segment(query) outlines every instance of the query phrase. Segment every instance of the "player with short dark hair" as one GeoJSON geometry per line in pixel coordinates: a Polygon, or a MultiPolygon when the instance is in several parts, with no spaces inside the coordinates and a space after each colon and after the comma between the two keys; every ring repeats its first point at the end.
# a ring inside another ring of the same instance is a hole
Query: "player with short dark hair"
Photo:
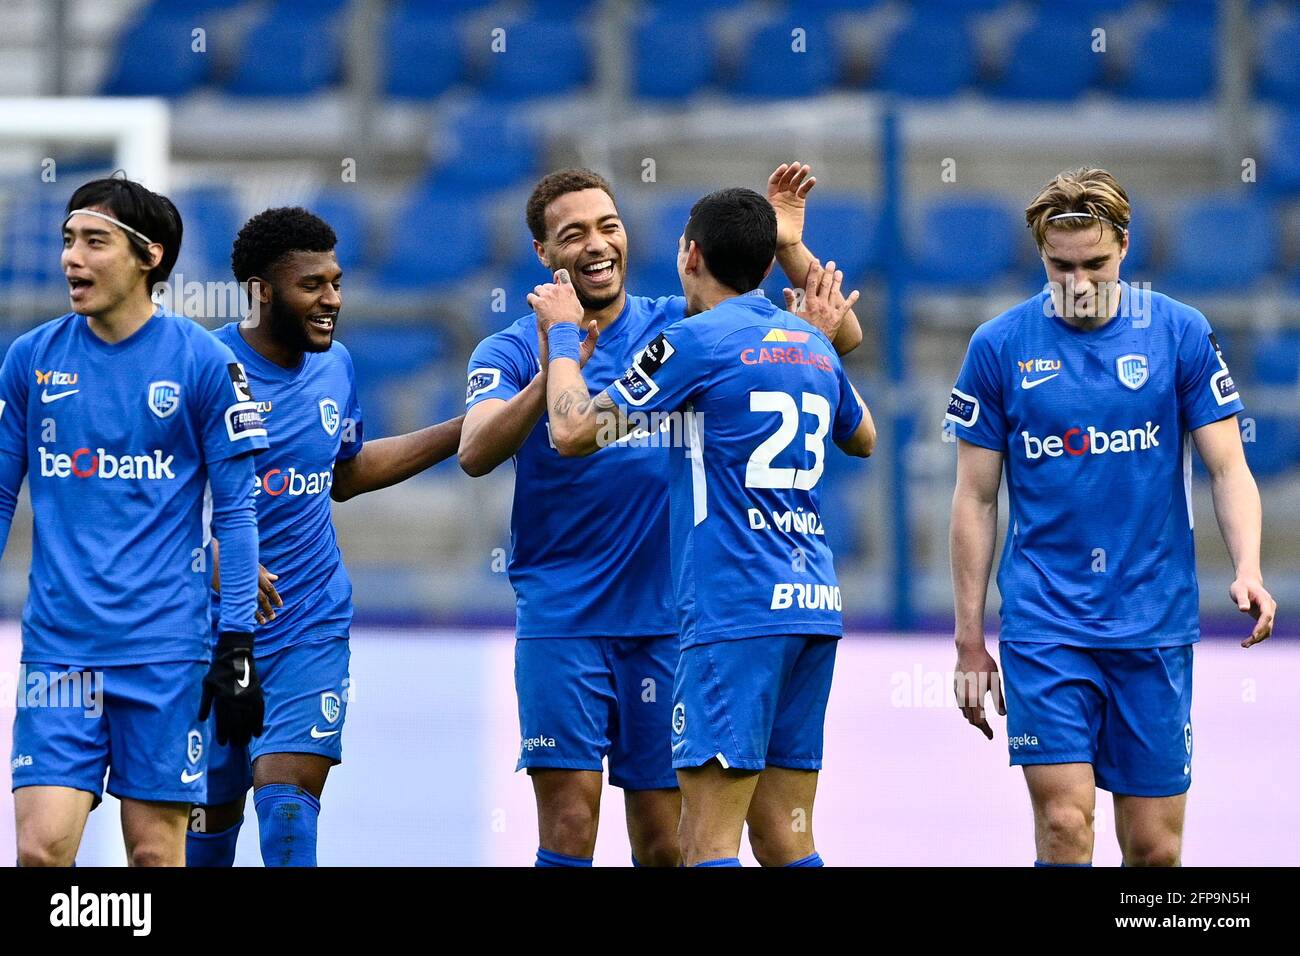
{"type": "Polygon", "coordinates": [[[1090,866],[1097,786],[1113,793],[1117,836],[1126,865],[1179,865],[1192,757],[1192,647],[1199,638],[1199,603],[1192,528],[1191,447],[1195,443],[1209,471],[1215,511],[1236,572],[1228,593],[1237,607],[1257,620],[1245,648],[1270,636],[1277,605],[1261,583],[1261,500],[1244,455],[1236,417],[1244,407],[1207,318],[1190,306],[1119,279],[1129,245],[1130,203],[1115,177],[1103,169],[1083,168],[1057,175],[1028,206],[1025,214],[1049,279],[1045,290],[980,326],[972,338],[945,413],[959,440],[951,525],[951,553],[956,613],[956,697],[966,719],[992,740],[983,702],[989,692],[1006,719],[1011,763],[1023,767],[1033,807],[1037,866],[1090,866]],[[1012,520],[999,564],[1001,672],[984,645],[984,608],[997,531],[998,492],[1005,465],[1012,520]]]}
{"type": "MultiPolygon", "coordinates": [[[[466,417],[460,447],[460,465],[472,476],[483,475],[513,456],[516,472],[509,572],[517,597],[516,681],[522,741],[517,767],[531,775],[538,805],[539,866],[590,866],[595,844],[605,758],[611,783],[623,789],[634,864],[677,866],[680,800],[669,748],[671,708],[667,692],[679,653],[668,556],[658,532],[667,518],[668,447],[659,433],[628,436],[603,457],[586,464],[567,460],[555,449],[546,412],[546,344],[531,313],[481,342],[469,361],[466,417]]],[[[580,354],[590,376],[607,380],[622,372],[666,326],[685,315],[686,300],[679,295],[650,298],[630,294],[624,286],[630,245],[609,182],[590,170],[568,169],[549,174],[537,184],[525,208],[536,256],[549,275],[567,269],[588,335],[580,354]]],[[[784,272],[802,286],[813,257],[801,240],[806,197],[815,182],[805,164],[780,165],[768,181],[769,194],[780,212],[776,256],[784,272]]],[[[843,352],[859,344],[862,333],[851,311],[833,333],[843,352]]]]}
{"type": "Polygon", "coordinates": [[[250,747],[217,748],[212,754],[207,806],[192,818],[188,844],[190,866],[232,865],[248,788],[253,787],[263,859],[267,866],[315,865],[321,793],[331,766],[342,761],[341,737],[349,699],[349,632],[353,617],[352,589],[332,524],[330,503],[397,484],[456,453],[461,418],[402,435],[365,441],[351,355],[334,337],[342,303],[342,272],[335,255],[336,235],[327,222],[301,207],[267,208],[244,224],[232,248],[234,276],[247,286],[254,313],[245,322],[228,324],[215,333],[245,364],[270,427],[272,444],[254,481],[263,568],[257,644],[258,665],[266,695],[266,732],[250,747]]]}
{"type": "MultiPolygon", "coordinates": [[[[675,671],[670,750],[682,792],[681,846],[686,865],[737,866],[742,829],[748,821],[754,854],[764,866],[821,866],[812,836],[811,814],[822,757],[823,727],[837,640],[842,634],[842,603],[821,513],[819,488],[829,437],[850,455],[869,456],[876,442],[873,421],[847,378],[832,343],[817,326],[833,328],[858,296],[840,297],[841,273],[813,264],[800,314],[782,310],[756,290],[770,267],[778,238],[777,216],[767,200],[749,189],[725,189],[697,201],[679,241],[678,269],[685,295],[685,315],[658,333],[620,378],[592,399],[578,360],[578,327],[584,313],[565,270],[529,297],[550,357],[546,383],[551,436],[561,456],[585,456],[614,444],[647,415],[682,414],[687,451],[670,456],[670,538],[681,653],[675,671]],[[802,810],[807,827],[790,826],[802,810]]],[[[542,522],[553,517],[540,501],[532,503],[542,522]]],[[[794,293],[787,289],[787,306],[796,308],[794,293]]]]}
{"type": "Polygon", "coordinates": [[[189,804],[204,800],[208,712],[213,709],[217,736],[243,744],[262,730],[262,696],[252,658],[257,576],[257,535],[252,497],[253,453],[266,448],[266,434],[244,375],[230,350],[193,321],[157,310],[149,297],[152,286],[167,279],[179,252],[183,223],[173,203],[137,183],[118,177],[86,183],[71,196],[63,225],[62,263],[73,311],[22,335],[9,350],[0,373],[0,552],[8,534],[19,487],[27,475],[35,521],[30,590],[23,614],[22,666],[83,690],[69,699],[18,702],[12,753],[19,865],[72,865],[88,814],[107,790],[121,800],[123,833],[130,865],[183,865],[189,804]],[[210,522],[227,544],[228,588],[220,603],[215,651],[210,642],[207,534],[210,522]],[[100,703],[85,707],[88,688],[100,703]]]}

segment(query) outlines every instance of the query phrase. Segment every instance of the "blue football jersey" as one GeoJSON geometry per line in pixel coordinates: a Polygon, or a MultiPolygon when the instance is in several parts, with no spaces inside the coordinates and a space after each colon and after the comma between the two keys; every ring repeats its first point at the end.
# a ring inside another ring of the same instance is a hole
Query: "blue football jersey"
{"type": "Polygon", "coordinates": [[[357,456],[363,444],[362,414],[357,399],[353,363],[347,350],[336,340],[327,352],[305,354],[298,368],[284,369],[259,354],[241,336],[238,323],[230,323],[215,332],[243,364],[269,433],[270,450],[258,458],[254,499],[257,511],[260,563],[279,578],[274,584],[283,601],[274,619],[257,627],[254,644],[259,657],[304,640],[348,635],[353,615],[351,582],[343,563],[330,513],[334,464],[357,456]]]}
{"type": "Polygon", "coordinates": [[[1118,316],[1096,331],[1082,331],[1057,316],[1046,290],[976,329],[949,402],[946,418],[960,439],[1003,453],[1010,504],[1009,526],[996,580],[1002,597],[1001,639],[1065,643],[1097,648],[1145,648],[1192,643],[1199,637],[1198,596],[1192,528],[1190,431],[1243,411],[1237,390],[1209,323],[1201,313],[1169,297],[1123,284],[1118,316]]]}
{"type": "MultiPolygon", "coordinates": [[[[714,308],[672,324],[651,341],[607,391],[633,425],[676,429],[684,444],[670,455],[670,546],[682,647],[764,635],[842,635],[842,602],[821,512],[819,485],[831,441],[848,440],[864,415],[832,344],[815,328],[756,293],[726,300],[714,308]]],[[[611,454],[608,447],[596,453],[594,462],[611,454]]],[[[597,386],[601,379],[587,371],[586,379],[597,386]]]]}
{"type": "MultiPolygon", "coordinates": [[[[517,634],[519,638],[659,636],[677,632],[671,592],[670,561],[662,540],[667,521],[667,489],[670,452],[658,434],[634,437],[590,460],[561,457],[552,444],[545,414],[514,456],[516,477],[511,523],[510,579],[517,597],[517,634]]],[[[509,400],[540,372],[535,314],[530,314],[484,340],[473,352],[468,367],[467,408],[489,399],[509,400]]],[[[684,315],[685,299],[679,296],[654,299],[629,295],[621,314],[601,335],[598,348],[584,370],[590,381],[608,381],[618,375],[663,328],[684,315]]]]}
{"type": "Polygon", "coordinates": [[[208,658],[210,558],[205,549],[207,464],[266,448],[266,433],[258,415],[242,368],[228,348],[192,320],[158,312],[127,340],[111,345],[92,333],[84,316],[71,312],[23,335],[10,348],[0,372],[0,450],[24,459],[35,523],[28,595],[22,621],[24,659],[95,667],[208,658]]]}

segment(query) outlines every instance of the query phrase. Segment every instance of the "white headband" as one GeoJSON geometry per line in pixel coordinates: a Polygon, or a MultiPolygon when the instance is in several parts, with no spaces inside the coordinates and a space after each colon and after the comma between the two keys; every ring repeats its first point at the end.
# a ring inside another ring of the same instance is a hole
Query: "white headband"
{"type": "Polygon", "coordinates": [[[147,236],[117,219],[100,211],[86,208],[81,208],[70,211],[63,223],[64,228],[73,216],[80,214],[98,218],[113,224],[142,241],[147,245],[155,244],[147,236]]]}
{"type": "Polygon", "coordinates": [[[1111,220],[1101,216],[1083,212],[1065,212],[1048,217],[1047,222],[1052,222],[1056,220],[1067,218],[1080,218],[1095,219],[1109,224],[1123,233],[1127,233],[1127,227],[1119,225],[1111,220]]]}

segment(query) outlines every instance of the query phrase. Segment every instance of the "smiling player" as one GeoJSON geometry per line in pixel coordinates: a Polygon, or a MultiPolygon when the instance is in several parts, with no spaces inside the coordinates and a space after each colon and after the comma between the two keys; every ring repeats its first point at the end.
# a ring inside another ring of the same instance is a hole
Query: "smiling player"
{"type": "Polygon", "coordinates": [[[1102,169],[1084,168],[1055,177],[1025,210],[1050,283],[1046,290],[976,329],[945,415],[960,439],[951,525],[951,556],[956,605],[957,701],[968,721],[993,739],[982,705],[989,691],[1007,720],[1012,765],[1023,765],[1033,808],[1038,865],[1087,866],[1093,856],[1096,786],[1113,792],[1117,835],[1126,865],[1178,865],[1193,749],[1191,721],[1192,647],[1200,637],[1191,509],[1191,444],[1195,444],[1209,471],[1216,516],[1236,570],[1229,592],[1234,604],[1257,620],[1245,648],[1269,637],[1277,606],[1261,582],[1261,503],[1244,455],[1236,417],[1244,408],[1207,319],[1192,307],[1120,280],[1131,213],[1127,196],[1113,176],[1102,169]],[[997,576],[1002,597],[1000,655],[1007,696],[1003,705],[996,664],[985,646],[982,617],[997,531],[997,500],[1005,464],[1012,517],[997,576]]]}
{"type": "Polygon", "coordinates": [[[250,747],[218,747],[211,756],[207,807],[191,821],[187,861],[194,866],[229,866],[233,861],[247,790],[253,786],[263,860],[268,866],[315,865],[320,799],[330,768],[342,760],[342,730],[347,714],[352,589],[332,525],[330,503],[396,484],[455,454],[460,437],[460,418],[404,435],[364,441],[351,356],[334,337],[340,313],[342,272],[335,255],[336,235],[327,223],[301,207],[268,209],[247,221],[231,252],[234,275],[256,300],[256,320],[228,324],[215,333],[243,362],[268,418],[272,442],[254,485],[263,568],[263,601],[257,633],[257,662],[266,695],[266,733],[250,747]]]}
{"type": "MultiPolygon", "coordinates": [[[[596,839],[604,760],[608,758],[610,783],[623,789],[633,863],[674,866],[680,861],[678,834],[680,799],[670,751],[671,687],[679,650],[668,554],[658,529],[666,526],[669,452],[659,435],[632,437],[590,463],[567,460],[554,447],[546,414],[547,349],[531,313],[481,343],[471,357],[460,461],[467,474],[478,477],[513,456],[516,471],[509,572],[517,599],[516,682],[522,740],[517,769],[528,769],[538,807],[538,866],[590,866],[596,839]]],[[[637,297],[624,288],[630,246],[609,183],[589,170],[567,168],[542,178],[525,209],[535,253],[548,274],[567,269],[588,335],[580,355],[592,380],[612,380],[668,325],[684,316],[687,302],[683,296],[637,297]]],[[[768,180],[768,194],[778,213],[777,261],[800,288],[814,259],[802,241],[805,200],[815,181],[806,164],[782,164],[768,180]]],[[[837,348],[846,353],[861,341],[861,330],[851,309],[834,333],[837,348]]]]}
{"type": "Polygon", "coordinates": [[[91,713],[78,706],[18,707],[12,753],[19,865],[72,865],[88,814],[106,789],[121,800],[121,824],[130,865],[183,865],[188,806],[205,798],[206,714],[212,707],[218,736],[243,744],[262,729],[262,698],[252,657],[257,565],[252,453],[266,447],[265,433],[242,370],[229,349],[191,320],[155,310],[149,290],[167,279],[179,253],[183,223],[173,203],[134,182],[115,177],[88,183],[72,194],[63,226],[62,263],[73,311],[24,334],[10,348],[0,372],[0,553],[7,537],[18,491],[26,474],[36,520],[29,590],[21,627],[24,667],[82,683],[101,681],[102,712],[91,713]],[[227,544],[228,588],[221,599],[215,655],[210,647],[205,488],[211,488],[211,525],[227,544]]]}

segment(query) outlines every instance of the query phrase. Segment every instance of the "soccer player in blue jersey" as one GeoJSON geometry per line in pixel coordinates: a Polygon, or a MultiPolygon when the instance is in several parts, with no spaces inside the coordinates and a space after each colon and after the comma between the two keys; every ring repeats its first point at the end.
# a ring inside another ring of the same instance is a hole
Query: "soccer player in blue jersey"
{"type": "Polygon", "coordinates": [[[262,697],[251,655],[257,585],[257,537],[252,497],[253,453],[266,447],[266,433],[235,355],[197,323],[155,309],[149,290],[169,277],[183,238],[181,217],[170,201],[123,177],[88,182],[72,194],[63,226],[62,268],[69,284],[72,311],[25,334],[10,347],[0,371],[0,552],[7,537],[19,488],[27,476],[35,521],[29,593],[22,620],[22,670],[83,689],[82,695],[34,700],[20,689],[12,752],[19,864],[72,865],[88,815],[106,790],[120,799],[122,829],[130,865],[183,865],[189,805],[204,800],[208,710],[214,709],[218,737],[243,743],[262,730],[262,697]],[[210,489],[211,525],[226,543],[228,587],[221,602],[215,654],[210,646],[206,490],[210,489]]]}
{"type": "Polygon", "coordinates": [[[1191,444],[1195,444],[1209,471],[1215,511],[1236,572],[1228,593],[1236,606],[1257,620],[1244,648],[1270,636],[1277,606],[1261,581],[1261,499],[1244,457],[1237,416],[1244,408],[1216,338],[1204,315],[1181,302],[1120,280],[1131,214],[1127,195],[1111,173],[1086,167],[1056,176],[1025,210],[1049,279],[1044,291],[980,326],[973,336],[945,414],[960,440],[951,525],[951,556],[956,608],[956,696],[965,718],[992,739],[983,704],[988,693],[1006,716],[1012,765],[1023,765],[1034,814],[1038,864],[1087,867],[1093,856],[1096,787],[1112,792],[1117,835],[1125,865],[1179,865],[1193,750],[1191,721],[1192,647],[1199,637],[1198,596],[1192,529],[1191,444]],[[986,591],[996,541],[998,490],[1005,466],[1011,513],[999,569],[1001,672],[986,648],[983,626],[986,591]]]}
{"type": "MultiPolygon", "coordinates": [[[[672,759],[682,791],[681,848],[687,865],[736,866],[743,827],[748,821],[755,857],[766,866],[821,866],[812,835],[812,808],[822,756],[823,727],[837,640],[842,634],[842,603],[821,513],[818,487],[831,439],[850,455],[870,455],[876,438],[871,416],[847,379],[832,342],[807,320],[850,308],[857,295],[840,300],[841,274],[813,267],[802,317],[781,309],[756,290],[771,266],[777,242],[777,217],[768,201],[749,189],[726,189],[697,201],[679,241],[678,264],[687,313],[653,338],[619,379],[592,399],[577,358],[581,308],[566,271],[529,297],[548,345],[547,397],[552,438],[562,456],[581,456],[618,443],[624,433],[665,421],[686,440],[670,457],[670,543],[681,649],[673,689],[672,759]]],[[[568,500],[534,507],[543,521],[570,508],[568,500]]]]}
{"type": "MultiPolygon", "coordinates": [[[[516,682],[522,733],[518,768],[529,770],[536,794],[539,834],[538,866],[589,866],[596,840],[603,762],[608,757],[610,783],[623,789],[634,863],[677,865],[680,800],[668,740],[671,718],[669,693],[678,652],[668,553],[657,529],[666,521],[669,453],[659,435],[632,436],[592,463],[568,461],[554,448],[545,411],[547,357],[532,314],[482,341],[471,357],[460,461],[467,473],[478,477],[513,456],[516,472],[510,575],[517,597],[516,682]]],[[[539,261],[550,272],[568,270],[588,334],[580,355],[594,379],[612,380],[667,326],[685,315],[686,300],[678,295],[648,298],[625,291],[628,241],[609,183],[589,170],[565,169],[542,178],[528,200],[526,217],[539,261]]],[[[769,179],[768,192],[780,214],[777,259],[791,280],[802,286],[813,257],[802,241],[805,201],[814,181],[806,164],[782,164],[769,179]]],[[[850,309],[833,337],[843,352],[861,341],[861,330],[850,309]]]]}
{"type": "Polygon", "coordinates": [[[192,818],[187,861],[192,866],[231,866],[249,787],[253,787],[263,861],[269,866],[315,866],[320,799],[330,768],[342,760],[342,735],[349,697],[349,632],[353,616],[352,589],[332,524],[330,504],[398,483],[457,453],[461,418],[403,435],[365,440],[351,356],[335,336],[342,303],[342,271],[335,256],[336,234],[326,222],[301,207],[267,208],[244,224],[232,248],[233,273],[256,301],[256,320],[228,324],[215,332],[245,366],[271,433],[271,448],[260,460],[254,487],[263,583],[256,641],[257,664],[266,698],[266,732],[249,746],[217,747],[211,755],[207,806],[192,818]]]}

